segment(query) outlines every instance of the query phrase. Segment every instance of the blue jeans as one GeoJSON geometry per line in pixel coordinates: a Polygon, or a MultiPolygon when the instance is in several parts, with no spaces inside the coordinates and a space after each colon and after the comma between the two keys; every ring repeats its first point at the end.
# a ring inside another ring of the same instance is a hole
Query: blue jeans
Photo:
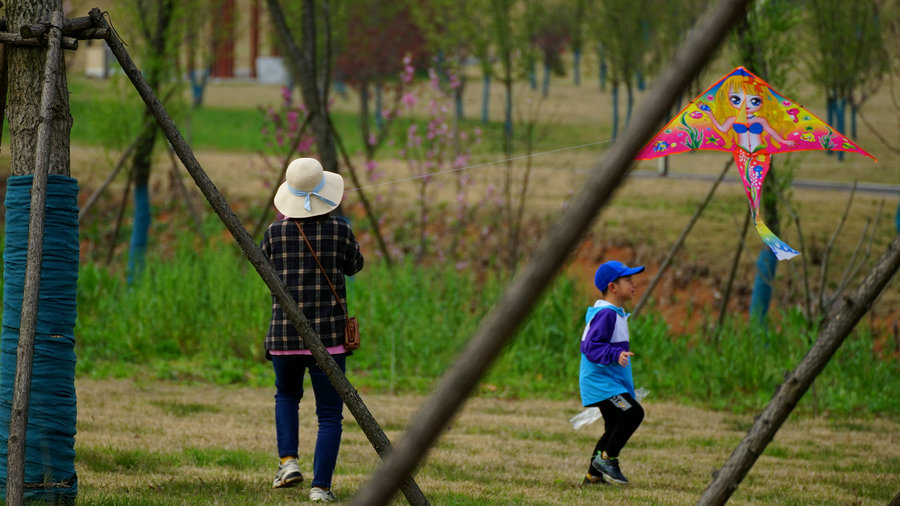
{"type": "MultiPolygon", "coordinates": [[[[276,387],[275,402],[275,416],[278,452],[280,457],[298,456],[299,436],[299,403],[303,396],[303,383],[305,371],[309,370],[315,397],[318,427],[313,466],[312,487],[330,488],[342,436],[342,417],[343,402],[323,371],[317,366],[314,357],[307,355],[271,355],[275,376],[276,387]]],[[[341,354],[332,356],[339,366],[341,371],[345,371],[346,356],[341,354]]]]}

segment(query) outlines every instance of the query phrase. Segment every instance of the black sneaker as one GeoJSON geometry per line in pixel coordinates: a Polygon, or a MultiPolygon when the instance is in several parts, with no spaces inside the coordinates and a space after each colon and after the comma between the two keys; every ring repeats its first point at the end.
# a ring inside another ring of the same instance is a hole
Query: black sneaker
{"type": "Polygon", "coordinates": [[[617,458],[604,459],[600,456],[596,456],[592,462],[592,467],[601,473],[603,477],[604,477],[615,483],[622,484],[628,484],[628,480],[620,471],[617,458]]]}
{"type": "Polygon", "coordinates": [[[595,485],[603,485],[608,484],[602,475],[595,475],[588,473],[583,479],[580,485],[581,488],[588,487],[595,485]]]}

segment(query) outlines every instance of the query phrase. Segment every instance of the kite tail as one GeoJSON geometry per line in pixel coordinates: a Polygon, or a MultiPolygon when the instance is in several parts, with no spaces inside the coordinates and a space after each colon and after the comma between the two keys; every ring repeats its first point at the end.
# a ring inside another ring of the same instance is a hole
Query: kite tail
{"type": "Polygon", "coordinates": [[[759,215],[763,183],[770,167],[770,155],[766,153],[751,154],[742,149],[736,149],[733,153],[736,165],[741,177],[750,208],[758,233],[763,241],[773,252],[779,260],[787,260],[799,254],[799,252],[793,249],[773,233],[762,220],[759,215]]]}
{"type": "Polygon", "coordinates": [[[773,252],[776,256],[778,260],[788,260],[801,253],[796,251],[775,235],[757,215],[755,219],[756,228],[762,240],[773,252]]]}

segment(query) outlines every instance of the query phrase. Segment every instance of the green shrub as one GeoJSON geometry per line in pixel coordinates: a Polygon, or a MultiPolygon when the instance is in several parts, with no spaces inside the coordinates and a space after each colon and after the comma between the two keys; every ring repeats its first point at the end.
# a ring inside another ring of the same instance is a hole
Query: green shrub
{"type": "MultiPolygon", "coordinates": [[[[270,297],[266,286],[234,245],[212,240],[198,247],[196,239],[183,233],[167,256],[150,255],[143,275],[131,286],[107,268],[93,263],[79,266],[76,374],[94,377],[134,377],[199,380],[220,383],[271,385],[273,377],[262,346],[270,315],[270,297]]],[[[349,310],[361,320],[363,346],[348,362],[348,377],[357,387],[386,391],[428,393],[452,364],[505,289],[501,276],[479,274],[449,266],[418,267],[402,263],[391,268],[371,258],[363,271],[348,281],[349,310]]],[[[728,318],[717,342],[704,335],[674,335],[652,307],[630,322],[635,384],[650,390],[650,400],[671,400],[739,412],[758,411],[765,406],[784,377],[803,358],[815,333],[796,310],[777,314],[768,333],[748,328],[742,317],[728,318]]],[[[585,308],[592,303],[583,280],[556,279],[482,380],[480,394],[510,397],[545,397],[578,400],[579,345],[585,308]]],[[[816,381],[815,391],[804,396],[799,409],[835,413],[900,415],[898,360],[873,355],[873,335],[862,323],[845,342],[816,381]]]]}

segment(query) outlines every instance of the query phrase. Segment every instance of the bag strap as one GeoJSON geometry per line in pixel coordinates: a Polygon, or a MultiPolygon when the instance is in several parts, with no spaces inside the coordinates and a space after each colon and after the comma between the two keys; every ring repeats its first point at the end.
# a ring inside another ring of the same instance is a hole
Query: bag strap
{"type": "Polygon", "coordinates": [[[314,258],[318,266],[329,285],[335,298],[343,309],[346,319],[350,318],[345,305],[338,295],[336,290],[314,250],[305,233],[302,227],[298,222],[294,221],[294,223],[298,228],[306,244],[314,258]]]}

